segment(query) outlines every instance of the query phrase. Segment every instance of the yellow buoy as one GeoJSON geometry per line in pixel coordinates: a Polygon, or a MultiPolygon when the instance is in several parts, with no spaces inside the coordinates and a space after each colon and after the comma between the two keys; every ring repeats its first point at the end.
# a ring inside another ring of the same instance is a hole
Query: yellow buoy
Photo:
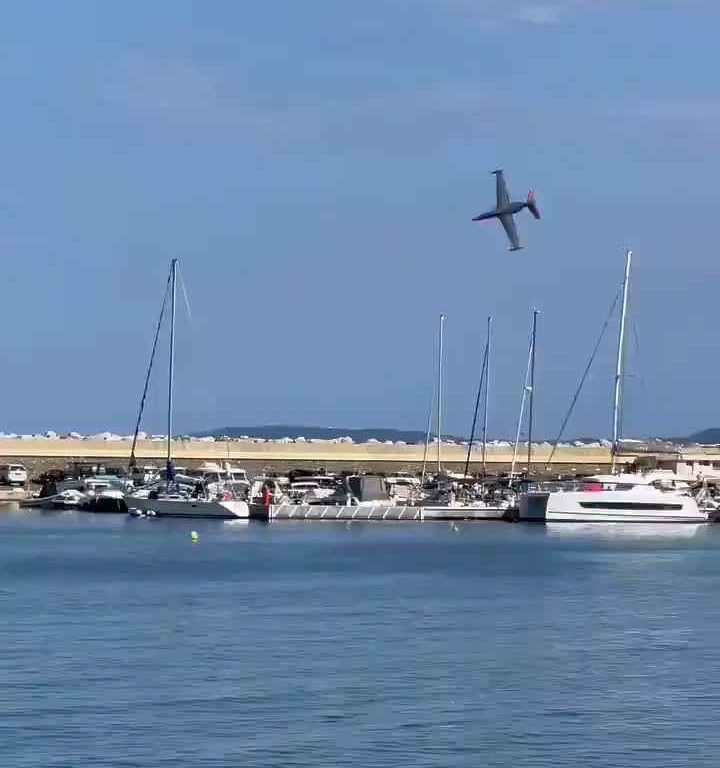
{"type": "Polygon", "coordinates": [[[190,535],[191,540],[195,543],[199,542],[199,537],[197,532],[193,530],[190,535]]]}

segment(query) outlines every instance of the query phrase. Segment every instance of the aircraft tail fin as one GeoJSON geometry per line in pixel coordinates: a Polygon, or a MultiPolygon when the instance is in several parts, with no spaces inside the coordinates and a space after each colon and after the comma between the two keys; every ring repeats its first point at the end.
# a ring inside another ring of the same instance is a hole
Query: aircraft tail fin
{"type": "Polygon", "coordinates": [[[536,198],[533,190],[529,190],[527,201],[527,206],[531,213],[536,219],[541,219],[539,210],[537,206],[536,198]]]}

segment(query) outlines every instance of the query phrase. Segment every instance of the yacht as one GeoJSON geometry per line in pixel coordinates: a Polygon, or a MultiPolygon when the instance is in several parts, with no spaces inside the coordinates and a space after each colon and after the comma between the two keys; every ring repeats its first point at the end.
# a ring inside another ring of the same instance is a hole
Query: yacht
{"type": "Polygon", "coordinates": [[[291,482],[287,493],[290,503],[301,504],[325,504],[327,499],[335,494],[338,484],[338,480],[334,476],[326,475],[316,475],[312,476],[302,476],[291,482]]]}
{"type": "Polygon", "coordinates": [[[695,499],[687,490],[673,488],[665,489],[664,485],[651,477],[638,474],[619,474],[615,475],[595,475],[571,484],[541,484],[520,495],[518,518],[524,521],[551,522],[578,522],[703,523],[709,520],[709,512],[699,508],[695,499]]]}
{"type": "Polygon", "coordinates": [[[249,519],[249,505],[245,502],[234,499],[229,496],[221,495],[217,498],[194,498],[181,493],[165,492],[161,494],[151,493],[145,497],[137,494],[125,499],[130,514],[137,516],[147,515],[161,517],[209,518],[216,519],[249,519]]]}
{"type": "Polygon", "coordinates": [[[196,518],[249,519],[249,505],[245,500],[249,487],[246,470],[230,465],[205,464],[195,475],[174,465],[172,458],[174,362],[177,276],[178,259],[172,259],[169,277],[147,374],[131,452],[132,461],[156,347],[167,299],[170,299],[169,369],[168,376],[167,433],[165,438],[167,446],[166,466],[155,485],[146,487],[126,496],[125,503],[130,514],[136,516],[192,517],[196,518]]]}
{"type": "Polygon", "coordinates": [[[530,488],[520,496],[518,520],[556,522],[706,523],[715,513],[699,508],[686,483],[662,473],[646,474],[624,474],[615,472],[621,432],[621,406],[625,364],[624,358],[625,336],[632,251],[627,250],[622,293],[612,415],[611,474],[590,476],[569,484],[541,484],[530,488]]]}

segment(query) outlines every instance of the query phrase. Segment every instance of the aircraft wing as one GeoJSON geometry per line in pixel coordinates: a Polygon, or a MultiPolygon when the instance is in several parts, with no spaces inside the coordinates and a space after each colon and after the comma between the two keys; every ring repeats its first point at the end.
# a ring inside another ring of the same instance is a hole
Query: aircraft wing
{"type": "Polygon", "coordinates": [[[510,214],[503,214],[498,217],[503,226],[511,244],[511,250],[517,250],[521,248],[513,216],[510,214]]]}
{"type": "Polygon", "coordinates": [[[507,189],[502,170],[498,170],[493,173],[496,175],[496,187],[497,209],[499,210],[509,204],[510,200],[509,193],[507,189]]]}

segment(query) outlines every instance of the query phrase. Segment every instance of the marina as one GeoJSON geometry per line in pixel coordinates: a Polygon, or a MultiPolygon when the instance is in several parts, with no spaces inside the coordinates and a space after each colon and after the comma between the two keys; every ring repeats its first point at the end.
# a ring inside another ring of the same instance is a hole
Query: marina
{"type": "MultiPolygon", "coordinates": [[[[246,468],[230,462],[233,456],[271,456],[278,445],[256,440],[235,441],[173,440],[175,354],[178,260],[172,260],[145,378],[136,423],[126,459],[127,440],[106,441],[122,463],[110,471],[103,463],[73,462],[63,470],[48,469],[40,475],[41,489],[17,496],[22,509],[75,509],[88,512],[125,513],[138,517],[287,521],[450,521],[497,521],[547,523],[708,523],[720,517],[720,494],[713,480],[720,463],[711,462],[710,469],[689,477],[687,461],[681,471],[682,450],[668,443],[653,451],[638,441],[623,442],[621,420],[625,374],[626,330],[632,251],[627,250],[622,284],[616,364],[613,389],[612,439],[587,444],[562,445],[560,440],[618,300],[617,296],[554,443],[532,444],[539,311],[532,310],[531,332],[515,439],[512,444],[487,441],[493,317],[487,318],[487,331],[469,441],[443,439],[444,313],[439,316],[436,375],[424,443],[411,446],[371,440],[360,447],[341,440],[309,443],[299,436],[290,442],[303,456],[325,457],[324,466],[303,471],[300,460],[285,475],[267,466],[250,477],[246,468]],[[166,435],[150,441],[155,444],[149,452],[139,433],[166,310],[169,314],[166,435]],[[358,455],[383,456],[387,469],[402,455],[405,465],[382,473],[357,469],[332,471],[327,465],[354,452],[358,455]],[[188,460],[201,444],[203,453],[217,456],[224,449],[224,461],[191,466],[188,460]],[[497,463],[499,449],[508,451],[509,471],[489,473],[497,463]],[[576,466],[591,459],[609,466],[609,475],[599,466],[584,472],[576,466]],[[481,443],[474,442],[482,402],[481,443]],[[161,454],[165,460],[163,469],[146,461],[161,454]],[[464,457],[462,472],[454,471],[452,458],[464,457]],[[561,466],[572,450],[575,467],[561,466]],[[420,462],[420,470],[411,467],[411,457],[420,462]],[[525,417],[527,440],[521,440],[525,417]],[[433,414],[436,433],[431,441],[433,414]]],[[[0,478],[8,485],[27,486],[28,468],[7,456],[8,463],[0,465],[0,478]]],[[[53,448],[84,445],[79,439],[63,440],[56,437],[39,441],[53,448]]],[[[280,451],[290,452],[284,439],[280,451]]]]}

